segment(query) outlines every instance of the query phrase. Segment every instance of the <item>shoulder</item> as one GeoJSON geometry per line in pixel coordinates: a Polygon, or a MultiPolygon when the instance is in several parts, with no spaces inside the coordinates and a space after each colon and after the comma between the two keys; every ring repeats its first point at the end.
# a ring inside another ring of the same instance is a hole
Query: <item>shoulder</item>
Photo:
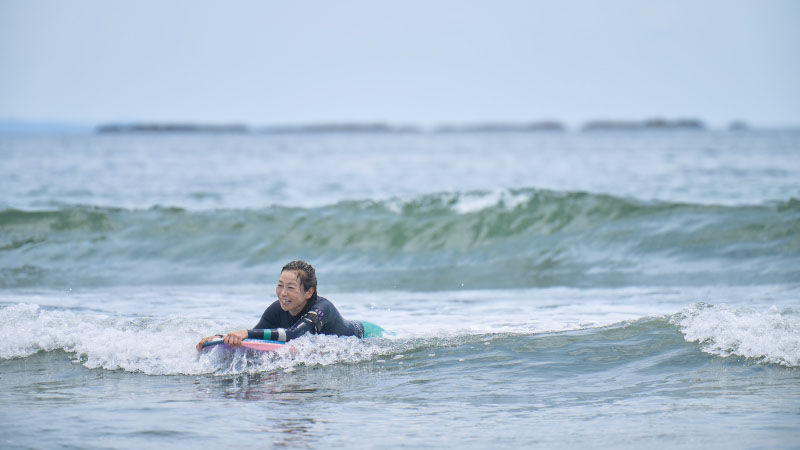
{"type": "Polygon", "coordinates": [[[326,298],[318,296],[316,301],[312,307],[312,309],[335,309],[333,303],[326,298]]]}
{"type": "Polygon", "coordinates": [[[332,305],[332,303],[331,301],[324,297],[318,296],[315,304],[321,304],[332,305]]]}

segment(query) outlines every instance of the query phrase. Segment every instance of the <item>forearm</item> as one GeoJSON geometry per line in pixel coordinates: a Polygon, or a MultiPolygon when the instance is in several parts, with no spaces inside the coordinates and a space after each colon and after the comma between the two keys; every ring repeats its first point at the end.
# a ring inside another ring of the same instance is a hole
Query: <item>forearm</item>
{"type": "Polygon", "coordinates": [[[307,333],[319,334],[322,329],[324,314],[315,310],[311,310],[293,325],[288,328],[261,328],[263,320],[258,323],[255,329],[247,330],[246,338],[282,341],[288,341],[299,337],[307,333]]]}
{"type": "Polygon", "coordinates": [[[246,330],[248,331],[247,339],[258,339],[278,341],[287,341],[286,329],[281,328],[273,329],[257,329],[246,330]]]}
{"type": "Polygon", "coordinates": [[[283,341],[283,342],[295,339],[309,332],[313,332],[314,328],[308,323],[302,320],[287,329],[282,328],[270,329],[257,329],[247,330],[247,338],[254,339],[261,339],[279,341],[283,341]]]}
{"type": "Polygon", "coordinates": [[[248,332],[247,330],[241,330],[237,331],[231,332],[226,335],[218,334],[210,336],[204,337],[196,346],[197,350],[199,351],[203,348],[203,344],[207,342],[219,339],[223,339],[225,344],[236,346],[241,345],[241,341],[246,338],[247,338],[248,332]]]}

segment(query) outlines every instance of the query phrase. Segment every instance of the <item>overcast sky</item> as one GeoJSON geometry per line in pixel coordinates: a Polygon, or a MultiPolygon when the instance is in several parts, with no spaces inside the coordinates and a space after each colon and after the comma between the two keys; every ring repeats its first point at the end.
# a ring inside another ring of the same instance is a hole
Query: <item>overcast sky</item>
{"type": "Polygon", "coordinates": [[[800,0],[540,1],[466,1],[462,0],[390,1],[149,1],[74,1],[0,0],[0,119],[53,120],[89,123],[116,121],[153,121],[242,122],[250,125],[364,121],[425,125],[490,121],[527,121],[553,118],[572,126],[597,118],[626,119],[696,117],[714,127],[738,118],[756,125],[800,125],[800,0]]]}

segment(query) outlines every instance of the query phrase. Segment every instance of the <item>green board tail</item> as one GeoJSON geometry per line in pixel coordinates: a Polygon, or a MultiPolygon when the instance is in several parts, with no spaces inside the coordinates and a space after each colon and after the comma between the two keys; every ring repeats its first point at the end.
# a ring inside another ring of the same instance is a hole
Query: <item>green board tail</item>
{"type": "Polygon", "coordinates": [[[385,333],[385,330],[381,327],[371,322],[360,320],[364,328],[364,338],[382,337],[385,333]]]}

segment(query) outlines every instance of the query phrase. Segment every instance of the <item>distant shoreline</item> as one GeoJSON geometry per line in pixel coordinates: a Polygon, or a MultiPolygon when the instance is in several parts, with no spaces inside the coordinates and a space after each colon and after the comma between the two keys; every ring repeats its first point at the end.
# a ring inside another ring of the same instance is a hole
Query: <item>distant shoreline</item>
{"type": "MultiPolygon", "coordinates": [[[[432,133],[436,134],[467,133],[547,132],[562,132],[568,129],[563,123],[552,120],[520,123],[514,122],[489,122],[483,123],[442,125],[429,129],[411,125],[399,126],[382,123],[328,123],[301,125],[280,125],[253,127],[242,124],[151,123],[111,124],[100,125],[95,130],[99,134],[134,133],[197,133],[220,134],[317,134],[340,133],[386,133],[390,134],[405,133],[432,133]]],[[[667,120],[658,118],[638,121],[600,120],[588,122],[579,129],[585,131],[620,130],[706,130],[705,126],[700,120],[694,119],[667,120]]]]}
{"type": "MultiPolygon", "coordinates": [[[[562,122],[552,120],[528,122],[492,122],[465,124],[449,124],[427,129],[412,125],[397,126],[384,123],[328,123],[297,125],[277,125],[254,127],[242,124],[159,123],[102,124],[94,130],[99,134],[138,133],[195,133],[218,134],[314,134],[347,133],[413,134],[422,133],[444,134],[461,133],[553,132],[563,132],[569,130],[562,122]]],[[[582,131],[623,130],[706,130],[704,123],[696,119],[685,119],[669,120],[656,118],[641,121],[597,120],[588,122],[578,129],[582,131]]],[[[738,129],[745,129],[746,125],[737,121],[738,129]]]]}
{"type": "Polygon", "coordinates": [[[752,127],[744,121],[736,120],[729,122],[726,127],[708,128],[702,120],[690,118],[669,119],[651,118],[643,120],[624,120],[602,119],[588,121],[577,127],[570,128],[560,121],[550,120],[523,122],[490,122],[445,124],[432,127],[424,127],[413,125],[398,125],[383,123],[339,122],[296,125],[271,125],[253,126],[240,123],[205,123],[157,121],[108,123],[97,125],[51,122],[31,122],[11,120],[0,121],[0,134],[31,134],[48,133],[113,135],[118,134],[268,134],[281,135],[304,134],[453,134],[476,133],[543,133],[627,131],[739,131],[769,129],[796,129],[800,127],[752,127]]]}

